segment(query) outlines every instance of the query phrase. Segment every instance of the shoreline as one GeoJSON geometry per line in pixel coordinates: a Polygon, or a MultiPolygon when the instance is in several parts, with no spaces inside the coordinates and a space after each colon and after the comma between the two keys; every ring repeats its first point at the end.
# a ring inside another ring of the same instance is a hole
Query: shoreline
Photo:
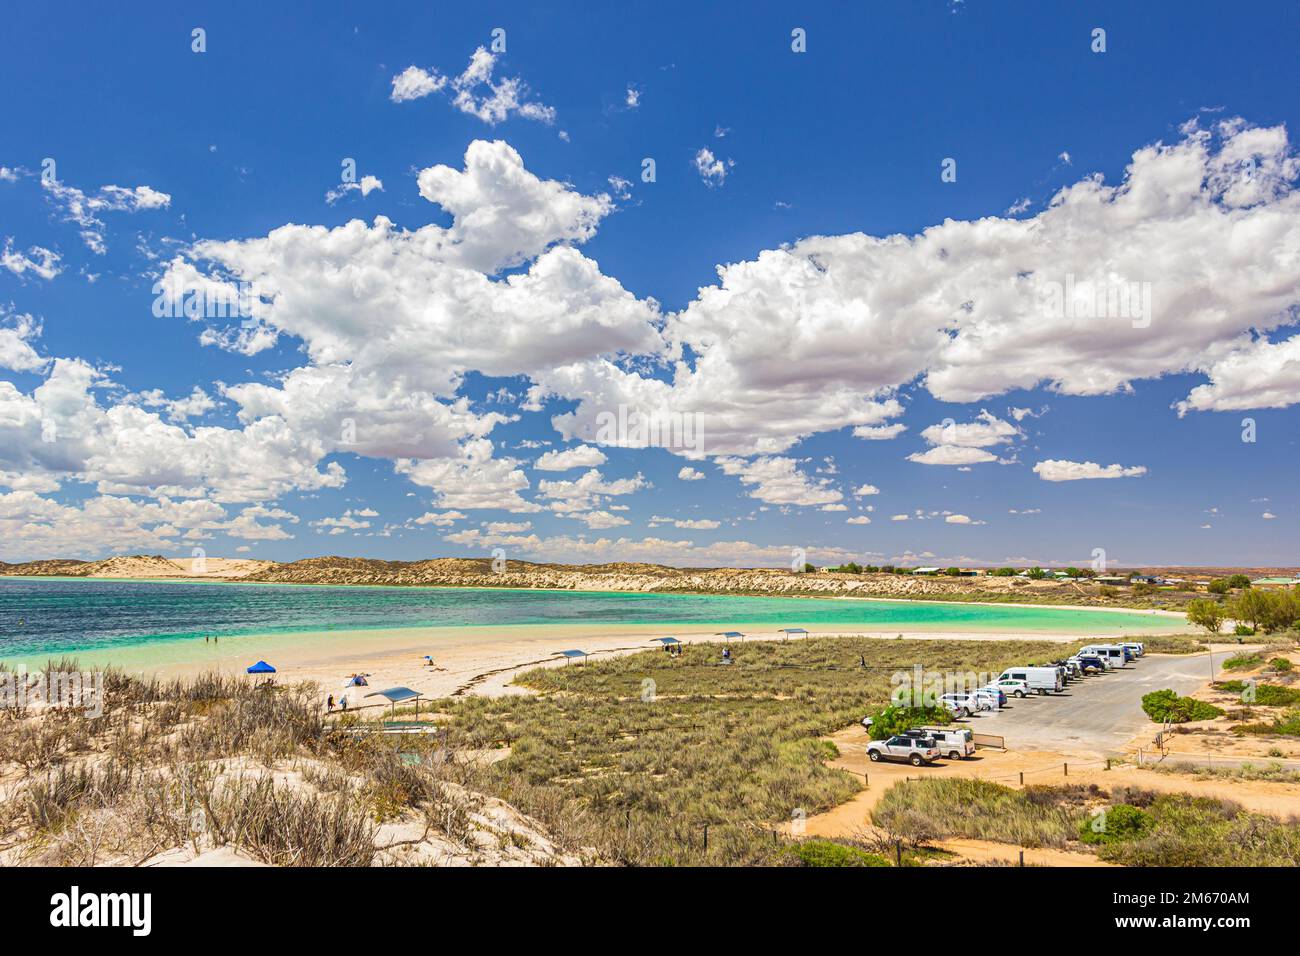
{"type": "MultiPolygon", "coordinates": [[[[276,680],[282,683],[316,682],[321,695],[347,693],[354,708],[366,693],[393,686],[408,686],[429,698],[471,693],[491,696],[528,692],[509,684],[518,673],[537,666],[583,666],[555,656],[562,650],[580,649],[597,658],[656,649],[655,637],[673,636],[686,643],[721,643],[717,628],[739,629],[746,637],[725,642],[740,656],[748,642],[784,639],[770,623],[746,626],[743,622],[725,625],[586,624],[582,625],[547,624],[503,626],[425,627],[239,635],[207,643],[198,638],[168,643],[169,653],[159,653],[159,644],[67,654],[84,667],[114,666],[130,672],[166,678],[188,676],[211,670],[243,676],[246,666],[263,659],[277,668],[276,680]],[[342,681],[355,672],[370,675],[369,686],[344,690],[342,681]],[[428,667],[422,656],[431,655],[436,666],[428,667]]],[[[1039,641],[1082,644],[1102,636],[1096,631],[1085,633],[955,629],[950,626],[887,628],[815,625],[808,628],[812,637],[858,636],[885,639],[1039,641]]]]}

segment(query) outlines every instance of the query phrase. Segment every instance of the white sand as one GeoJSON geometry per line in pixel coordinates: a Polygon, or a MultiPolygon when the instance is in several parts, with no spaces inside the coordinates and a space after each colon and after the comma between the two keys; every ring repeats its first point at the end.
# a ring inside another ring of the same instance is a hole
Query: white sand
{"type": "MultiPolygon", "coordinates": [[[[410,628],[222,637],[213,644],[200,639],[78,654],[83,667],[115,665],[131,671],[173,676],[212,670],[242,674],[248,665],[263,658],[277,667],[279,682],[316,681],[323,693],[348,694],[350,707],[360,702],[359,693],[394,686],[408,686],[432,698],[460,692],[493,695],[524,692],[509,685],[518,673],[535,666],[583,666],[555,658],[559,650],[582,649],[596,658],[660,647],[654,637],[674,636],[685,642],[723,642],[712,626],[594,625],[527,625],[510,627],[410,628]],[[369,688],[343,689],[343,681],[353,673],[369,674],[369,688]],[[432,668],[422,658],[427,654],[435,659],[432,668]]],[[[1042,640],[1083,643],[1103,636],[1099,633],[1008,632],[896,629],[884,631],[855,628],[810,626],[814,636],[856,636],[970,640],[1042,640]]],[[[784,639],[773,629],[749,629],[739,625],[746,639],[732,642],[733,652],[741,655],[746,641],[784,639]]],[[[1152,627],[1167,632],[1183,631],[1183,627],[1152,627]]]]}

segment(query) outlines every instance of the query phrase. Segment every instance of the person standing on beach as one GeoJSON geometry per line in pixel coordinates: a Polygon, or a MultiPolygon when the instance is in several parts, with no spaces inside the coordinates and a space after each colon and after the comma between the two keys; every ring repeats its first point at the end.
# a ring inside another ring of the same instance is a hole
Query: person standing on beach
{"type": "Polygon", "coordinates": [[[327,700],[327,711],[332,713],[335,705],[334,696],[330,693],[327,700]]]}

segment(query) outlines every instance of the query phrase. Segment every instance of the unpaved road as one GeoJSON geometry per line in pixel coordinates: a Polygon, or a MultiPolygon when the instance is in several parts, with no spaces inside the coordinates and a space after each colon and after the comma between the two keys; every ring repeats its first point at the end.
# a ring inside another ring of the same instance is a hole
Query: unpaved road
{"type": "MultiPolygon", "coordinates": [[[[1120,753],[1133,738],[1149,731],[1152,738],[1159,729],[1141,709],[1141,696],[1168,687],[1183,696],[1197,690],[1211,679],[1210,655],[1148,655],[1124,667],[1069,683],[1064,692],[1043,697],[1034,696],[1021,700],[1009,697],[1007,706],[996,714],[987,712],[963,722],[975,732],[1005,736],[1007,747],[1017,750],[1044,750],[1104,754],[1120,753]]],[[[1219,651],[1213,655],[1214,675],[1219,675],[1221,662],[1231,655],[1219,651]]]]}

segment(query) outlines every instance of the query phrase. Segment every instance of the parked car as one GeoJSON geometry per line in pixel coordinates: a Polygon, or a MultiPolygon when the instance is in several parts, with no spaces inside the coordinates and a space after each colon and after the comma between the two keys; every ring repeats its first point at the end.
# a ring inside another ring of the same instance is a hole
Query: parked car
{"type": "Polygon", "coordinates": [[[1019,698],[1025,698],[1031,691],[1027,682],[1023,680],[1011,679],[999,679],[988,685],[991,688],[996,688],[1005,695],[1013,696],[1019,698]]]}
{"type": "Polygon", "coordinates": [[[902,732],[904,736],[932,739],[941,755],[945,755],[950,759],[960,759],[974,754],[975,750],[972,731],[966,728],[950,727],[923,727],[902,732]]]}
{"type": "Polygon", "coordinates": [[[866,748],[867,755],[873,763],[883,760],[906,761],[915,766],[931,763],[940,757],[940,752],[933,737],[913,737],[898,735],[882,741],[872,741],[866,748]]]}
{"type": "Polygon", "coordinates": [[[1046,667],[1029,666],[1008,669],[1000,675],[999,680],[1009,679],[1025,681],[1031,689],[1042,695],[1061,692],[1064,685],[1060,669],[1054,666],[1046,667]]]}
{"type": "Polygon", "coordinates": [[[987,698],[993,706],[989,709],[997,709],[1005,705],[1006,701],[1006,693],[999,689],[994,687],[984,687],[975,689],[972,693],[979,697],[987,698]]]}
{"type": "Polygon", "coordinates": [[[1103,672],[1107,669],[1105,661],[1097,655],[1079,655],[1070,659],[1078,663],[1083,673],[1092,673],[1103,672]]]}
{"type": "Polygon", "coordinates": [[[1116,661],[1112,659],[1109,655],[1099,653],[1089,648],[1085,648],[1077,653],[1082,658],[1094,658],[1101,662],[1104,670],[1112,670],[1116,665],[1116,661]]]}
{"type": "Polygon", "coordinates": [[[941,696],[938,701],[938,705],[946,708],[958,717],[967,717],[981,710],[993,709],[990,701],[986,699],[982,700],[972,693],[949,693],[941,696]]]}
{"type": "Polygon", "coordinates": [[[1121,646],[1132,651],[1135,658],[1144,656],[1145,652],[1145,647],[1143,642],[1122,642],[1121,646]]]}

